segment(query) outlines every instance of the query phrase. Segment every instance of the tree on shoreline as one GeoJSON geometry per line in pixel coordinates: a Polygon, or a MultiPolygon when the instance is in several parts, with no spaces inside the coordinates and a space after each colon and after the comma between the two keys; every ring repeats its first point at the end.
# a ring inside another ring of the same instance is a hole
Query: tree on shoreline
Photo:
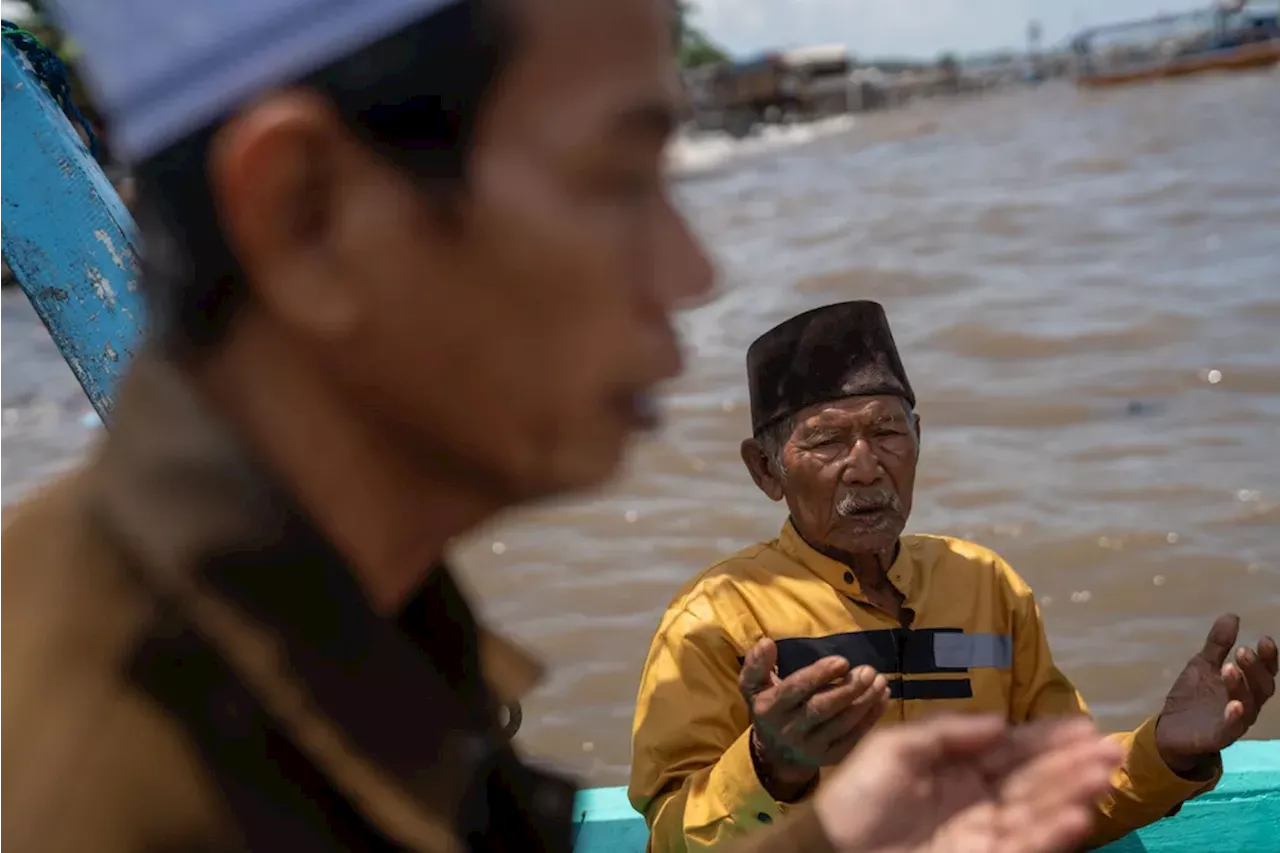
{"type": "Polygon", "coordinates": [[[695,12],[689,0],[675,0],[675,34],[679,64],[683,68],[694,68],[710,64],[730,61],[729,55],[700,30],[689,22],[689,18],[695,12]]]}

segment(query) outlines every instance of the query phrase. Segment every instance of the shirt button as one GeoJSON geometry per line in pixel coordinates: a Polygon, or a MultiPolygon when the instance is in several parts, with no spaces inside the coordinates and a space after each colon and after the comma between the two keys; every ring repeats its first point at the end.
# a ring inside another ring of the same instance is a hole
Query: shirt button
{"type": "Polygon", "coordinates": [[[564,810],[566,804],[561,792],[549,785],[542,785],[535,790],[533,798],[534,802],[534,809],[541,814],[551,816],[557,815],[564,810]]]}
{"type": "Polygon", "coordinates": [[[467,734],[460,739],[460,749],[467,762],[473,767],[488,763],[491,756],[496,751],[491,745],[489,739],[482,735],[476,734],[467,734]]]}
{"type": "Polygon", "coordinates": [[[843,576],[843,579],[846,584],[852,584],[854,581],[854,575],[850,572],[846,571],[843,576]]]}
{"type": "Polygon", "coordinates": [[[762,812],[757,814],[757,819],[760,823],[764,824],[768,824],[772,823],[772,817],[766,813],[762,812]]]}

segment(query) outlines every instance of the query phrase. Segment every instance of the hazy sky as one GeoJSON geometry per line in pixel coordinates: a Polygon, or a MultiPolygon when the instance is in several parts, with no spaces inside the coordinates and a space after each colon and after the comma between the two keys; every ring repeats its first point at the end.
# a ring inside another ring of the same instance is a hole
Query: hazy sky
{"type": "Polygon", "coordinates": [[[695,22],[717,42],[736,54],[813,44],[843,43],[856,55],[933,57],[944,51],[973,52],[1024,45],[1029,20],[1040,20],[1046,47],[1062,41],[1084,27],[1170,12],[1209,7],[1211,0],[1007,0],[695,0],[695,22]]]}

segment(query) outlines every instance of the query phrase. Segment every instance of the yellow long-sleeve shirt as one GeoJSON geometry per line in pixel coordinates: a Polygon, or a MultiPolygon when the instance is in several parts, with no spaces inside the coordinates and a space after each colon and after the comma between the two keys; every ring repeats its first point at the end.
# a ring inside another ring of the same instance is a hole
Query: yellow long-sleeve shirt
{"type": "MultiPolygon", "coordinates": [[[[753,546],[711,567],[688,583],[673,599],[653,639],[641,680],[634,723],[630,801],[651,826],[650,851],[705,851],[777,819],[788,807],[769,796],[756,777],[749,751],[750,717],[737,685],[743,655],[763,636],[775,639],[782,677],[829,654],[841,654],[854,666],[869,664],[890,678],[891,703],[880,725],[918,719],[942,711],[1002,712],[1014,723],[1050,716],[1089,714],[1087,706],[1069,679],[1055,666],[1031,589],[998,555],[973,543],[937,536],[905,536],[888,576],[916,616],[908,629],[866,601],[848,568],[812,549],[788,522],[777,540],[753,546]]],[[[1127,757],[1114,778],[1114,793],[1103,802],[1090,846],[1099,846],[1162,817],[1216,784],[1221,768],[1210,781],[1187,781],[1170,770],[1156,751],[1154,717],[1132,732],[1115,735],[1127,748],[1127,757]]]]}

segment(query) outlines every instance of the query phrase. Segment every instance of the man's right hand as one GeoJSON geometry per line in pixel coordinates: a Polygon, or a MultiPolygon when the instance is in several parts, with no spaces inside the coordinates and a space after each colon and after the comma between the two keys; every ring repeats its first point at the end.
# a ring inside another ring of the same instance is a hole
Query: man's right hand
{"type": "Polygon", "coordinates": [[[777,648],[771,639],[761,639],[747,654],[738,683],[753,720],[752,756],[762,783],[773,798],[783,802],[798,800],[816,780],[820,767],[838,764],[882,716],[887,706],[889,691],[885,677],[864,666],[851,671],[848,661],[840,657],[827,657],[780,680],[776,670],[777,648]]]}
{"type": "Polygon", "coordinates": [[[1092,828],[1096,800],[1109,790],[1111,774],[1121,761],[1123,750],[1116,742],[1101,738],[1088,719],[1046,720],[1011,729],[999,716],[959,716],[952,714],[871,734],[816,794],[815,811],[831,846],[839,853],[957,853],[962,850],[989,853],[1056,853],[1076,849],[1092,828]]]}

